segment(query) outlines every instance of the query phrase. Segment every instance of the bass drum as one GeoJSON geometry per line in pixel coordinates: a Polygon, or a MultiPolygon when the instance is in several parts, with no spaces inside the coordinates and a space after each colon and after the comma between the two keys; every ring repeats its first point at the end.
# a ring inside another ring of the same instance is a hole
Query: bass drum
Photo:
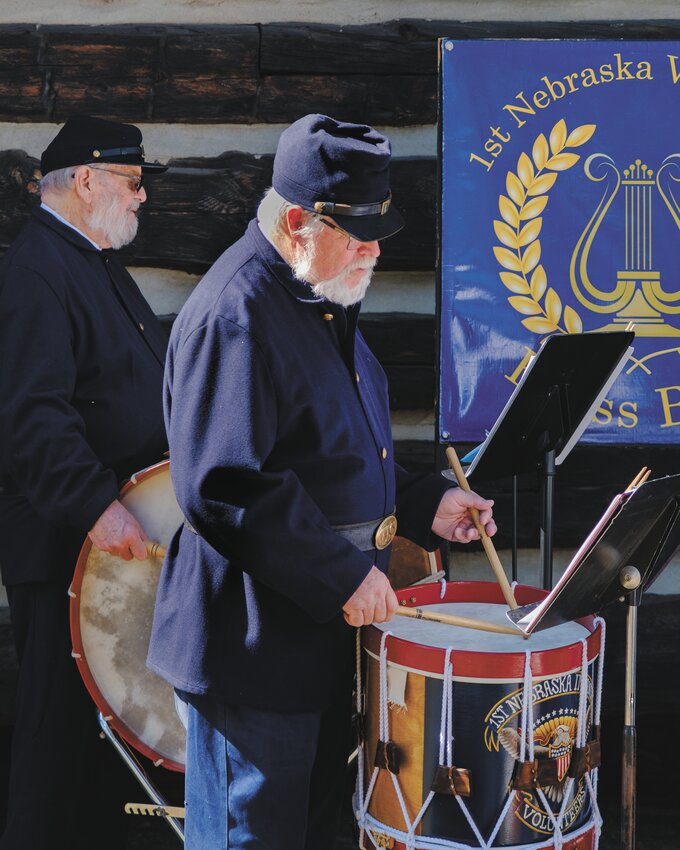
{"type": "MultiPolygon", "coordinates": [[[[128,561],[97,549],[87,538],[80,552],[70,592],[70,617],[73,654],[84,682],[97,707],[109,724],[123,739],[158,765],[177,771],[183,771],[185,762],[185,730],[176,712],[173,687],[145,667],[161,561],[158,557],[128,561]]],[[[175,498],[169,471],[169,461],[165,461],[134,474],[121,491],[120,501],[138,520],[151,540],[167,548],[183,517],[175,498]]]]}
{"type": "MultiPolygon", "coordinates": [[[[161,561],[157,557],[128,561],[98,550],[87,537],[79,555],[71,588],[70,617],[73,654],[84,682],[97,707],[109,724],[123,739],[158,765],[183,772],[185,763],[185,730],[176,712],[173,687],[145,667],[161,561]]],[[[169,461],[164,461],[134,474],[121,491],[120,501],[139,521],[149,538],[166,549],[184,519],[173,492],[169,461]]],[[[403,538],[395,537],[387,573],[395,587],[437,581],[443,574],[440,553],[428,553],[403,538]]]]}

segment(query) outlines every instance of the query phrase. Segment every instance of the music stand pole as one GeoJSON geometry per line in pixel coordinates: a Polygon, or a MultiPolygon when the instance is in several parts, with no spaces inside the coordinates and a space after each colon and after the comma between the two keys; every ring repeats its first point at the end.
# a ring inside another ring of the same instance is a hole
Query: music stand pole
{"type": "Polygon", "coordinates": [[[517,503],[518,497],[517,474],[513,474],[512,479],[512,569],[512,581],[515,582],[518,580],[518,505],[517,503]]]}
{"type": "Polygon", "coordinates": [[[543,589],[552,590],[553,566],[553,521],[556,466],[555,460],[556,454],[554,449],[545,453],[543,465],[543,480],[542,484],[543,496],[543,513],[540,537],[540,548],[543,566],[543,589]]]}
{"type": "Polygon", "coordinates": [[[625,687],[625,698],[622,752],[622,803],[621,844],[622,850],[635,850],[636,792],[636,774],[637,752],[635,705],[636,699],[637,616],[641,597],[640,585],[641,575],[636,567],[626,567],[621,572],[621,583],[625,589],[634,589],[627,597],[625,687]]]}

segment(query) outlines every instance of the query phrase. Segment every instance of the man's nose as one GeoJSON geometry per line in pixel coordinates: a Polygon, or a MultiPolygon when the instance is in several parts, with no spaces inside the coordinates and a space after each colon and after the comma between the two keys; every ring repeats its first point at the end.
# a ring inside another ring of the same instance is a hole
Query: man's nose
{"type": "Polygon", "coordinates": [[[358,250],[362,255],[367,256],[371,256],[377,258],[379,257],[381,252],[379,244],[377,240],[372,240],[374,241],[360,243],[358,250]]]}

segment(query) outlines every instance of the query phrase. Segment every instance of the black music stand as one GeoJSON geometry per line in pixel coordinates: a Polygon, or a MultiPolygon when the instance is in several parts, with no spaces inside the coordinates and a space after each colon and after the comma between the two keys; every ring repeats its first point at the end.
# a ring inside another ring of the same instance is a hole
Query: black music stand
{"type": "Polygon", "coordinates": [[[680,474],[647,482],[634,490],[617,496],[574,557],[556,586],[542,602],[507,611],[508,618],[526,634],[597,612],[618,598],[627,603],[625,689],[622,774],[622,815],[621,834],[622,850],[635,850],[635,792],[637,751],[635,721],[637,639],[637,611],[643,592],[661,573],[680,545],[680,474]]]}
{"type": "Polygon", "coordinates": [[[552,585],[554,486],[556,467],[562,463],[591,421],[598,407],[630,356],[634,332],[619,331],[553,336],[547,339],[530,363],[481,447],[465,473],[470,484],[531,471],[538,468],[542,471],[542,496],[541,545],[544,589],[550,589],[552,585]]]}

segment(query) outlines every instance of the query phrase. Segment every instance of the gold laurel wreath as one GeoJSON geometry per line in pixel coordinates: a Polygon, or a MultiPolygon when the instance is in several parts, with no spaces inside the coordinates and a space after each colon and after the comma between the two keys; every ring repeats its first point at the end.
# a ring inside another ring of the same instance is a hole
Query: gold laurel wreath
{"type": "Polygon", "coordinates": [[[581,157],[577,154],[565,152],[569,148],[578,147],[590,139],[597,126],[593,124],[581,125],[568,134],[565,119],[560,119],[551,130],[548,141],[543,133],[539,135],[533,145],[531,159],[523,151],[518,160],[516,173],[509,171],[506,180],[507,196],[499,195],[499,211],[503,221],[494,220],[494,230],[502,245],[492,248],[497,260],[506,271],[499,273],[502,282],[514,295],[507,298],[513,309],[529,318],[522,319],[522,324],[534,333],[543,334],[557,332],[568,334],[580,333],[583,329],[582,320],[572,307],[563,305],[557,292],[548,285],[546,272],[540,263],[541,245],[538,237],[542,227],[541,215],[549,200],[548,193],[557,179],[558,173],[571,168],[581,157]],[[563,317],[564,327],[559,326],[563,317]]]}

